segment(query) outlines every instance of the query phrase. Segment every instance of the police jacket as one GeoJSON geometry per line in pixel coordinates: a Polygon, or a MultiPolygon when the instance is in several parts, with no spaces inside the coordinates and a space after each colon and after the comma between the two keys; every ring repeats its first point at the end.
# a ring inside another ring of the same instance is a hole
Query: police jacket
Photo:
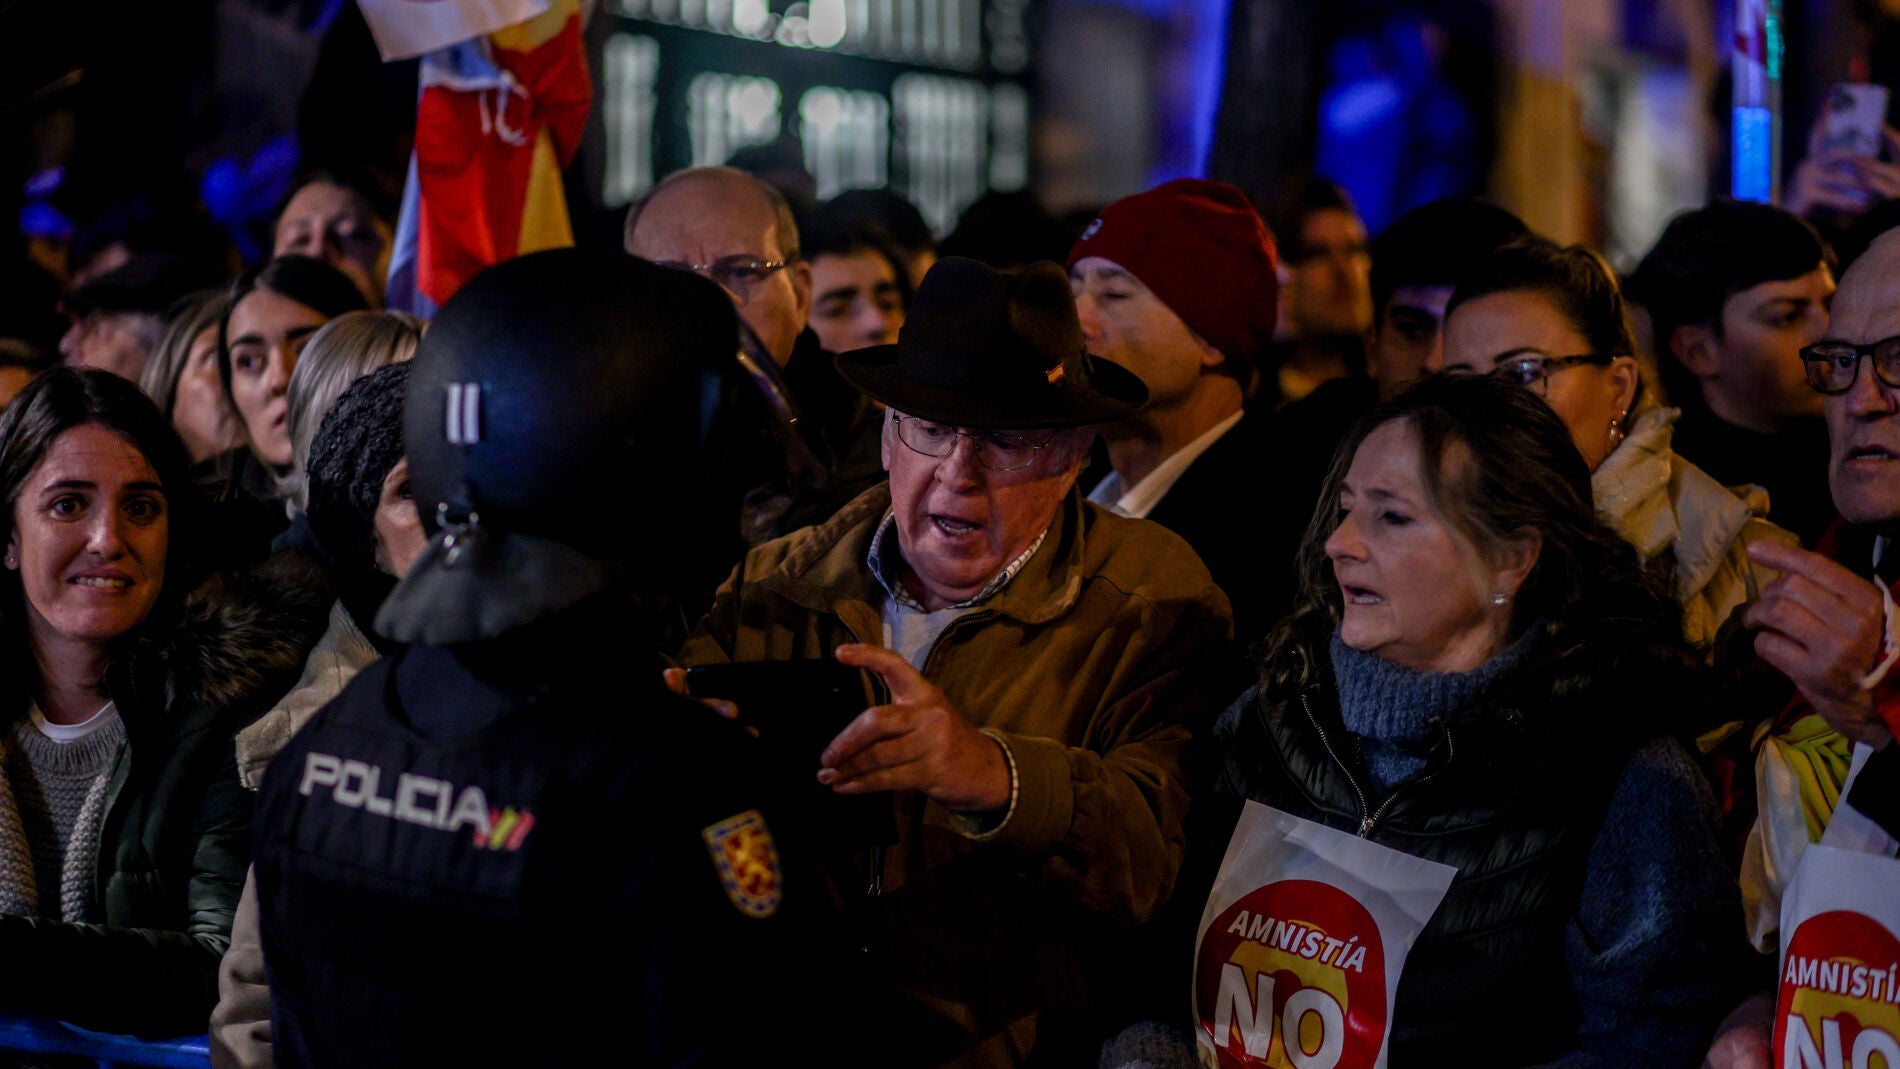
{"type": "Polygon", "coordinates": [[[633,610],[596,601],[490,643],[459,650],[404,646],[365,670],[274,759],[261,787],[257,873],[263,941],[272,987],[272,1040],[279,1066],[748,1064],[810,1047],[807,1037],[838,1016],[842,999],[821,934],[824,896],[800,871],[794,832],[773,820],[743,730],[662,689],[658,664],[631,652],[654,647],[620,621],[633,610]]]}
{"type": "Polygon", "coordinates": [[[1708,790],[1684,748],[1642,721],[1656,711],[1626,689],[1572,678],[1559,687],[1549,672],[1533,667],[1506,681],[1445,729],[1423,772],[1380,792],[1343,723],[1329,670],[1292,694],[1253,690],[1223,716],[1216,734],[1222,745],[1221,798],[1204,816],[1229,828],[1244,797],[1458,869],[1456,878],[1406,960],[1391,1020],[1392,1063],[1518,1066],[1562,1059],[1564,1065],[1694,1065],[1705,1048],[1716,1020],[1733,1002],[1743,952],[1735,887],[1715,842],[1708,790]]]}
{"type": "MultiPolygon", "coordinates": [[[[216,975],[250,858],[252,803],[236,776],[232,736],[288,689],[321,628],[328,591],[305,561],[284,555],[251,572],[216,576],[188,596],[178,618],[142,637],[109,667],[105,683],[125,725],[126,742],[110,775],[87,924],[11,916],[0,917],[0,1009],[51,1016],[98,1030],[164,1035],[200,1033],[217,998],[216,975]]],[[[4,696],[16,715],[24,715],[27,695],[19,688],[4,696]]]]}

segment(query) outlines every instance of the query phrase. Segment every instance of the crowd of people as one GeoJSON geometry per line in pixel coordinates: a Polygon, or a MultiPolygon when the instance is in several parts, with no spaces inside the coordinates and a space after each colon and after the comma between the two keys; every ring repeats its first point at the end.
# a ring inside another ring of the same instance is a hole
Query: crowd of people
{"type": "Polygon", "coordinates": [[[1325,863],[1332,831],[1449,869],[1442,900],[1389,965],[1391,1005],[1354,994],[1353,1027],[1395,1064],[1768,1067],[1783,901],[1805,853],[1842,814],[1900,838],[1892,539],[1900,534],[1900,233],[1862,234],[1851,266],[1798,214],[1724,199],[1678,216],[1629,274],[1478,199],[1435,200],[1370,237],[1338,187],[1315,180],[1274,214],[1220,181],[1180,179],[1111,203],[1053,248],[964,231],[938,249],[913,206],[884,190],[804,204],[744,170],[703,166],[667,175],[626,214],[622,247],[537,252],[486,269],[427,321],[381,308],[392,227],[350,174],[313,172],[284,200],[270,257],[239,272],[151,229],[100,230],[68,248],[57,357],[28,338],[0,340],[0,624],[15,671],[0,771],[0,1008],[140,1035],[210,1031],[217,1065],[565,1064],[605,1048],[638,1065],[737,1064],[779,1055],[878,1066],[1054,1066],[1325,1065],[1329,1027],[1265,993],[1299,973],[1254,929],[1261,1013],[1238,1021],[1194,992],[1231,858],[1264,805],[1325,863]]]}

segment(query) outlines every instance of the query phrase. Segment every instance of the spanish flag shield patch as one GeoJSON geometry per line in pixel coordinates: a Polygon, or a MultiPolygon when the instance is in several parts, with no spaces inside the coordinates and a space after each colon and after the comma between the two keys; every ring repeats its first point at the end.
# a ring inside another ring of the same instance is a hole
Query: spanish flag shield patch
{"type": "Polygon", "coordinates": [[[703,829],[702,834],[728,898],[743,913],[758,918],[767,918],[775,913],[782,901],[782,878],[776,848],[762,816],[757,810],[748,810],[703,829]]]}

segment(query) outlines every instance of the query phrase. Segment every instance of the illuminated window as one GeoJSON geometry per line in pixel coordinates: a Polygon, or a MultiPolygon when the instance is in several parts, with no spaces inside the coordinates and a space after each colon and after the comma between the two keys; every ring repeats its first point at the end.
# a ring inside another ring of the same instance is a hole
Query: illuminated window
{"type": "Polygon", "coordinates": [[[770,79],[703,72],[693,78],[688,89],[688,121],[693,166],[721,165],[735,152],[748,146],[773,142],[780,132],[781,93],[777,83],[770,79]]]}
{"type": "Polygon", "coordinates": [[[890,107],[883,97],[875,93],[820,86],[806,92],[799,103],[800,135],[804,148],[806,167],[816,181],[818,198],[824,199],[850,188],[886,185],[890,107]]]}
{"type": "Polygon", "coordinates": [[[1027,0],[795,0],[775,13],[773,0],[610,0],[612,12],[622,17],[778,44],[789,47],[828,49],[895,62],[918,63],[946,69],[972,71],[982,67],[986,16],[994,65],[1003,71],[1018,72],[1027,65],[1028,37],[1026,26],[1027,0]]]}
{"type": "Polygon", "coordinates": [[[990,130],[989,187],[998,190],[1016,190],[1028,184],[1029,152],[1030,102],[1026,91],[1016,84],[1004,82],[993,86],[990,91],[990,130]]]}
{"type": "Polygon", "coordinates": [[[1027,25],[1029,0],[990,0],[987,20],[990,42],[990,62],[998,71],[1013,73],[1023,71],[1028,65],[1030,47],[1027,25]]]}
{"type": "Polygon", "coordinates": [[[832,48],[844,41],[848,32],[848,16],[846,0],[811,0],[808,11],[807,41],[812,46],[822,48],[832,48]]]}
{"type": "Polygon", "coordinates": [[[916,203],[928,222],[940,232],[950,229],[959,213],[985,191],[987,177],[989,93],[983,84],[969,80],[905,73],[893,84],[893,111],[895,119],[895,160],[901,164],[902,174],[896,186],[916,203]]]}
{"type": "Polygon", "coordinates": [[[604,43],[602,105],[607,148],[601,200],[610,207],[627,204],[650,188],[654,181],[653,133],[656,108],[655,89],[659,68],[658,44],[650,37],[616,33],[604,43]]]}

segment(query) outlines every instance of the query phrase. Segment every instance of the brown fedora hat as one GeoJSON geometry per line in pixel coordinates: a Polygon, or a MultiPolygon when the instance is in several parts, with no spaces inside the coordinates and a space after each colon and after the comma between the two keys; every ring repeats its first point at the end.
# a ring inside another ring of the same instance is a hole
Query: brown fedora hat
{"type": "Polygon", "coordinates": [[[920,286],[896,343],[843,353],[835,358],[840,373],[860,390],[897,411],[954,426],[989,429],[1061,428],[1112,422],[1136,412],[1146,404],[1149,392],[1139,378],[1119,365],[1087,354],[1066,271],[1049,261],[1012,273],[1000,272],[976,260],[949,256],[932,267],[920,286]]]}

